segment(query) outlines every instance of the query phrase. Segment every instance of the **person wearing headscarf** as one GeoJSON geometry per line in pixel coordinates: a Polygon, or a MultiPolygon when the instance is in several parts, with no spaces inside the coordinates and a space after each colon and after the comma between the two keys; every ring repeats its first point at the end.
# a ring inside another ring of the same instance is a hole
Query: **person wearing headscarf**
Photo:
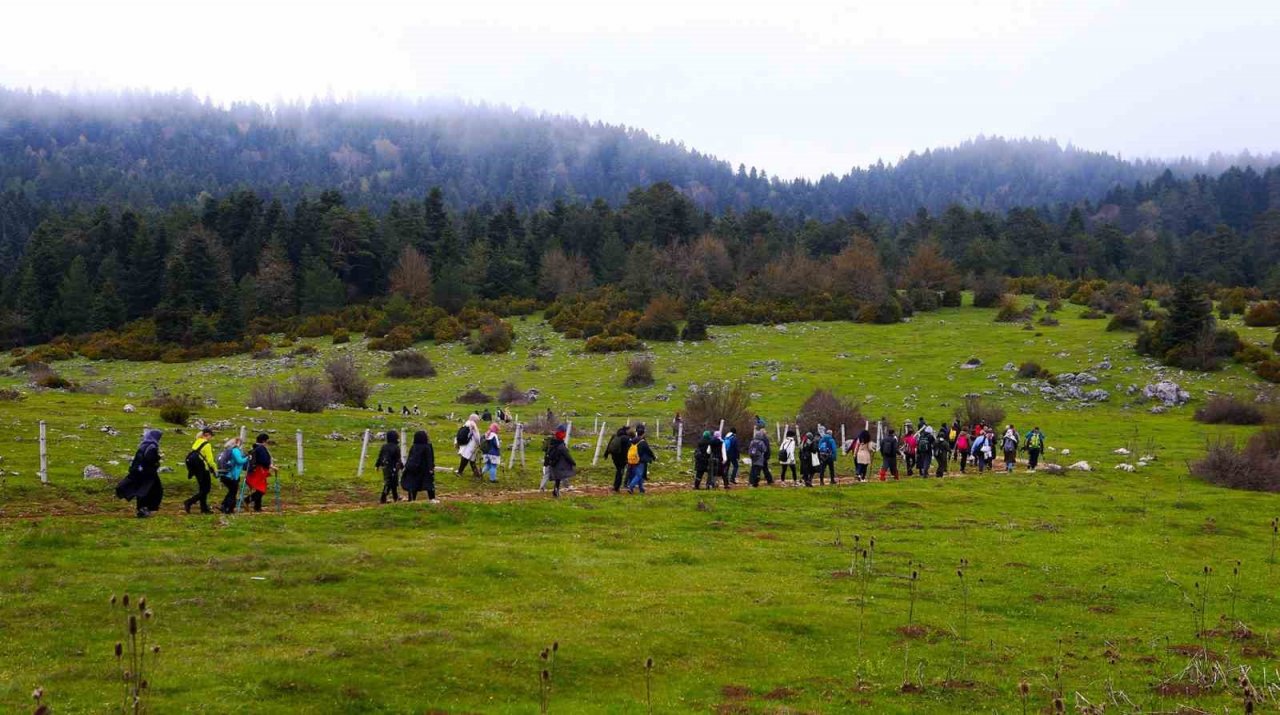
{"type": "Polygon", "coordinates": [[[481,477],[477,463],[476,456],[481,444],[481,438],[478,428],[479,416],[473,413],[468,418],[464,425],[459,429],[455,440],[460,458],[460,463],[456,472],[460,477],[469,465],[476,479],[481,477]]]}
{"type": "Polygon", "coordinates": [[[724,488],[728,490],[729,486],[723,463],[724,449],[721,431],[717,430],[712,433],[709,455],[708,472],[708,481],[707,485],[709,489],[716,489],[723,477],[724,488]]]}
{"type": "Polygon", "coordinates": [[[693,486],[695,490],[701,489],[702,478],[707,472],[709,468],[712,443],[712,432],[705,429],[695,447],[694,454],[694,462],[695,478],[693,486]]]}
{"type": "Polygon", "coordinates": [[[794,429],[788,428],[784,438],[780,444],[778,449],[780,468],[781,466],[780,482],[785,482],[788,469],[790,469],[792,476],[792,484],[795,485],[798,481],[796,469],[797,455],[796,433],[794,429]]]}
{"type": "Polygon", "coordinates": [[[488,475],[491,483],[497,483],[497,471],[501,461],[501,449],[498,435],[500,429],[498,423],[491,423],[482,442],[482,451],[485,471],[488,475]]]}
{"type": "Polygon", "coordinates": [[[236,510],[240,487],[241,476],[250,461],[248,456],[243,453],[242,440],[237,436],[227,441],[224,448],[226,467],[226,472],[220,476],[220,480],[226,491],[219,510],[224,514],[232,514],[236,510]]]}
{"type": "Polygon", "coordinates": [[[404,465],[401,484],[406,491],[410,502],[415,501],[418,493],[425,490],[431,503],[437,503],[434,478],[435,467],[434,450],[426,430],[419,430],[414,434],[411,447],[404,465]]]}
{"type": "Polygon", "coordinates": [[[394,429],[386,433],[386,443],[382,446],[375,463],[375,468],[382,469],[383,479],[383,487],[380,497],[380,503],[387,503],[389,495],[393,502],[399,501],[398,486],[400,472],[403,467],[399,435],[394,429]]]}
{"type": "Polygon", "coordinates": [[[553,482],[553,496],[559,498],[562,484],[571,479],[575,472],[576,464],[565,442],[568,428],[564,425],[560,425],[556,429],[553,437],[548,441],[544,457],[544,466],[547,470],[548,476],[553,482]]]}
{"type": "MultiPolygon", "coordinates": [[[[860,482],[867,482],[873,455],[872,438],[868,429],[863,429],[856,438],[853,448],[856,478],[860,482]]],[[[832,481],[833,485],[835,481],[834,475],[832,481]]]]}
{"type": "Polygon", "coordinates": [[[252,451],[252,466],[245,480],[245,484],[250,490],[249,497],[255,512],[260,512],[262,508],[262,500],[268,487],[268,479],[273,474],[278,474],[278,469],[273,463],[272,457],[267,445],[271,437],[266,433],[260,433],[256,438],[252,451]]]}
{"type": "Polygon", "coordinates": [[[136,514],[138,518],[147,518],[158,510],[163,498],[163,486],[159,477],[160,456],[159,445],[163,432],[157,429],[150,429],[145,432],[144,437],[137,449],[130,465],[128,475],[117,484],[115,492],[118,498],[136,502],[136,514]]]}
{"type": "Polygon", "coordinates": [[[798,449],[800,474],[803,483],[808,487],[812,487],[812,479],[820,459],[817,454],[817,444],[812,432],[806,432],[802,438],[798,449]]]}

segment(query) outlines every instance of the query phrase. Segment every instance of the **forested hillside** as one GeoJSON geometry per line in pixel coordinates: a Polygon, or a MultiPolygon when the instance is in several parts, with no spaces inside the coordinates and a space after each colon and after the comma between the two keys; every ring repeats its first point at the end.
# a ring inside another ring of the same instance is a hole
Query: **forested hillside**
{"type": "MultiPolygon", "coordinates": [[[[976,139],[957,147],[912,154],[892,165],[878,164],[867,168],[831,167],[833,173],[818,180],[781,181],[766,174],[769,167],[737,167],[669,140],[660,140],[639,129],[458,102],[332,102],[266,107],[246,103],[222,109],[185,94],[129,94],[117,96],[71,96],[0,89],[0,188],[20,192],[37,204],[56,207],[105,205],[138,209],[189,202],[204,193],[219,196],[242,187],[289,203],[331,188],[342,191],[350,205],[385,211],[394,200],[420,200],[429,187],[438,186],[451,209],[512,204],[519,212],[551,207],[552,202],[602,199],[616,207],[631,190],[661,181],[670,183],[701,209],[715,213],[763,208],[778,213],[827,220],[858,211],[893,222],[909,218],[921,207],[937,213],[954,203],[992,211],[1099,200],[1113,189],[1156,178],[1167,166],[1158,162],[1134,162],[1038,140],[976,139]]],[[[1202,171],[1218,173],[1232,163],[1272,164],[1275,157],[1217,157],[1208,163],[1182,161],[1170,166],[1180,178],[1202,171]]]]}

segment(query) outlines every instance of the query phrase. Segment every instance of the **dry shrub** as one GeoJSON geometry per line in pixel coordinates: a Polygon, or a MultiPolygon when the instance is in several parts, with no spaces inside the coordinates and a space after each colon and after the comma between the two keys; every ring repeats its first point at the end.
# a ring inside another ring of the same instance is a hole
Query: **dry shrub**
{"type": "Polygon", "coordinates": [[[1038,322],[1039,325],[1049,327],[1055,327],[1060,325],[1060,321],[1051,315],[1045,314],[1038,322]]]}
{"type": "Polygon", "coordinates": [[[276,354],[272,348],[268,347],[262,349],[256,350],[251,353],[250,357],[255,360],[264,360],[276,358],[276,354]]]}
{"type": "Polygon", "coordinates": [[[750,392],[744,382],[724,382],[707,383],[686,398],[683,416],[687,433],[695,435],[709,429],[717,429],[722,419],[726,426],[746,430],[754,426],[754,416],[750,409],[750,392]]]}
{"type": "Polygon", "coordinates": [[[1208,444],[1205,456],[1190,466],[1192,475],[1210,483],[1234,489],[1275,492],[1280,491],[1280,428],[1272,427],[1257,433],[1250,437],[1242,451],[1233,440],[1219,440],[1208,444]]]}
{"type": "Polygon", "coordinates": [[[460,395],[455,401],[461,404],[487,404],[493,402],[493,397],[476,388],[472,388],[460,395]]]}
{"type": "Polygon", "coordinates": [[[1216,396],[1194,412],[1193,418],[1195,421],[1210,424],[1251,425],[1262,424],[1265,420],[1265,414],[1256,406],[1233,397],[1223,396],[1216,396]]]}
{"type": "Polygon", "coordinates": [[[1001,306],[1006,292],[1006,282],[1003,277],[995,274],[987,274],[976,279],[973,286],[974,294],[973,303],[974,307],[985,308],[1001,306]]]}
{"type": "Polygon", "coordinates": [[[324,368],[332,394],[340,402],[349,406],[362,408],[366,407],[368,398],[372,392],[372,387],[362,375],[352,355],[346,354],[328,361],[324,368]]]}
{"type": "Polygon", "coordinates": [[[1280,325],[1280,302],[1274,301],[1267,301],[1252,305],[1244,314],[1244,324],[1253,327],[1272,327],[1280,325]]]}
{"type": "Polygon", "coordinates": [[[432,377],[437,376],[437,371],[429,357],[417,351],[408,350],[394,353],[388,361],[386,371],[387,377],[398,378],[409,378],[432,377]]]}
{"type": "Polygon", "coordinates": [[[1106,331],[1137,331],[1143,329],[1142,315],[1138,305],[1132,304],[1126,304],[1118,308],[1106,327],[1106,331]]]}
{"type": "Polygon", "coordinates": [[[509,352],[513,341],[514,335],[512,326],[505,321],[495,318],[488,318],[479,328],[476,334],[469,342],[468,351],[473,354],[497,354],[509,352]]]}
{"type": "Polygon", "coordinates": [[[1029,306],[1019,310],[1016,299],[1010,296],[1005,296],[1000,299],[999,304],[1000,308],[995,318],[995,322],[1025,322],[1030,320],[1034,310],[1029,306]]]}
{"type": "Polygon", "coordinates": [[[1051,377],[1051,373],[1034,361],[1028,361],[1021,364],[1017,373],[1018,377],[1025,379],[1047,379],[1051,377]]]}
{"type": "Polygon", "coordinates": [[[839,396],[827,389],[816,389],[798,409],[796,420],[801,432],[814,431],[817,425],[822,425],[838,433],[840,425],[845,426],[848,435],[854,435],[863,428],[867,420],[860,411],[860,406],[851,400],[839,396]]]}
{"type": "Polygon", "coordinates": [[[185,403],[176,400],[168,403],[161,407],[159,413],[160,418],[165,422],[176,425],[183,426],[187,425],[191,415],[191,411],[185,403]]]}
{"type": "Polygon", "coordinates": [[[317,376],[311,375],[296,376],[288,385],[272,382],[252,386],[248,403],[248,407],[282,411],[296,411],[300,413],[321,413],[333,398],[329,386],[317,376]]]}
{"type": "Polygon", "coordinates": [[[368,346],[370,350],[392,352],[404,350],[409,348],[415,343],[415,336],[411,328],[402,325],[394,328],[388,332],[386,336],[370,341],[368,346]]]}
{"type": "Polygon", "coordinates": [[[527,392],[522,390],[510,381],[506,381],[500,388],[497,394],[497,401],[503,404],[519,406],[529,404],[531,401],[527,392]]]}
{"type": "Polygon", "coordinates": [[[1254,367],[1255,373],[1261,378],[1270,382],[1276,383],[1280,383],[1280,360],[1268,360],[1257,363],[1254,367]]]}
{"type": "Polygon", "coordinates": [[[348,330],[344,328],[337,328],[332,335],[332,344],[336,345],[349,343],[351,338],[348,330]]]}
{"type": "Polygon", "coordinates": [[[305,344],[300,345],[290,352],[290,356],[295,357],[309,357],[317,355],[319,352],[318,348],[312,345],[305,344]]]}
{"type": "Polygon", "coordinates": [[[74,393],[81,394],[104,395],[110,394],[111,384],[110,380],[96,380],[85,383],[78,383],[71,386],[70,391],[74,393]]]}
{"type": "Polygon", "coordinates": [[[21,392],[12,388],[0,388],[0,402],[8,402],[21,401],[25,399],[25,395],[21,392]]]}
{"type": "Polygon", "coordinates": [[[624,382],[624,387],[630,388],[647,387],[654,384],[653,369],[654,362],[652,356],[644,355],[634,357],[628,361],[628,375],[624,382]]]}
{"type": "Polygon", "coordinates": [[[1106,317],[1105,313],[1097,309],[1090,308],[1083,311],[1080,315],[1081,319],[1098,320],[1106,317]]]}
{"type": "Polygon", "coordinates": [[[49,389],[71,389],[75,387],[75,383],[63,377],[45,363],[36,362],[29,365],[28,369],[31,383],[38,387],[49,389]]]}
{"type": "Polygon", "coordinates": [[[984,402],[980,396],[965,396],[963,404],[955,409],[954,416],[963,425],[969,426],[979,423],[990,426],[998,426],[1002,424],[1006,413],[1004,409],[996,405],[984,402]]]}

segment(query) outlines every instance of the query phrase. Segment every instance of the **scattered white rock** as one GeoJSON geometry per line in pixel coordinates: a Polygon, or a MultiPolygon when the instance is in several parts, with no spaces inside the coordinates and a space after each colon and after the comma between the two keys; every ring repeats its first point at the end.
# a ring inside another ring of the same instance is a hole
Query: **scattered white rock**
{"type": "Polygon", "coordinates": [[[1069,456],[1071,454],[1071,450],[1068,448],[1061,450],[1061,454],[1065,456],[1069,456]]]}
{"type": "Polygon", "coordinates": [[[1090,465],[1087,461],[1080,461],[1073,464],[1069,466],[1069,470],[1089,472],[1093,470],[1090,465]]]}
{"type": "Polygon", "coordinates": [[[1114,450],[1113,451],[1114,454],[1123,455],[1129,455],[1131,451],[1126,448],[1122,447],[1114,450]]]}
{"type": "Polygon", "coordinates": [[[1143,388],[1143,395],[1149,399],[1159,400],[1166,407],[1183,405],[1191,399],[1190,393],[1180,387],[1177,383],[1167,380],[1162,380],[1156,383],[1149,384],[1143,388]]]}
{"type": "Polygon", "coordinates": [[[83,470],[83,479],[108,479],[109,477],[104,470],[94,465],[86,465],[83,470]]]}
{"type": "Polygon", "coordinates": [[[1125,463],[1121,463],[1116,466],[1116,469],[1121,471],[1128,472],[1134,472],[1135,470],[1134,465],[1125,463]]]}
{"type": "Polygon", "coordinates": [[[128,413],[134,413],[137,409],[131,404],[126,404],[123,408],[123,412],[128,413]]]}
{"type": "Polygon", "coordinates": [[[1007,362],[1003,367],[1003,371],[1015,371],[1018,369],[1013,362],[1007,362]]]}

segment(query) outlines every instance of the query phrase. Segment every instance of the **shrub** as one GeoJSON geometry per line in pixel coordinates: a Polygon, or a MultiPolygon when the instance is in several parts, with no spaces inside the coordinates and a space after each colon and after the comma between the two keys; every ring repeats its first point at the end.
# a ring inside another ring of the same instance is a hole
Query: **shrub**
{"type": "Polygon", "coordinates": [[[532,402],[527,392],[520,389],[512,381],[506,381],[500,388],[497,394],[497,401],[503,404],[519,406],[528,404],[532,402]]]}
{"type": "Polygon", "coordinates": [[[1004,297],[1000,299],[1000,308],[995,318],[995,322],[1026,322],[1030,320],[1032,316],[1032,308],[1030,307],[1019,309],[1015,298],[1009,297],[1004,297]]]}
{"type": "Polygon", "coordinates": [[[1051,315],[1044,315],[1038,322],[1039,325],[1049,327],[1055,327],[1060,325],[1060,321],[1051,315]]]}
{"type": "Polygon", "coordinates": [[[256,360],[261,360],[272,359],[276,357],[274,350],[269,347],[268,348],[257,350],[251,353],[250,358],[256,360]]]}
{"type": "Polygon", "coordinates": [[[941,305],[943,307],[962,307],[962,293],[958,290],[946,290],[942,292],[941,305]]]}
{"type": "Polygon", "coordinates": [[[681,335],[681,339],[685,341],[702,341],[708,339],[706,315],[700,308],[695,308],[689,312],[687,323],[683,329],[681,335]]]}
{"type": "Polygon", "coordinates": [[[433,377],[438,374],[432,362],[427,356],[420,352],[412,350],[407,350],[394,353],[388,361],[386,371],[387,377],[398,378],[410,378],[433,377]]]}
{"type": "Polygon", "coordinates": [[[1204,457],[1191,465],[1191,473],[1198,478],[1210,483],[1229,488],[1273,492],[1280,491],[1280,428],[1272,427],[1251,435],[1243,450],[1239,449],[1233,440],[1225,440],[1209,443],[1204,457]]]}
{"type": "Polygon", "coordinates": [[[473,354],[496,354],[505,353],[510,350],[513,340],[513,327],[505,321],[494,317],[487,320],[481,325],[476,334],[469,342],[468,351],[473,354]]]}
{"type": "Polygon", "coordinates": [[[797,412],[796,422],[802,432],[815,430],[819,423],[837,432],[842,424],[855,435],[863,428],[866,420],[860,411],[859,405],[851,400],[840,397],[828,389],[816,389],[802,404],[797,412]]]}
{"type": "Polygon", "coordinates": [[[1098,309],[1092,308],[1088,308],[1079,315],[1083,319],[1096,320],[1105,318],[1106,314],[1098,309]]]}
{"type": "Polygon", "coordinates": [[[930,312],[938,309],[939,305],[939,297],[936,291],[923,288],[914,288],[907,292],[906,297],[910,304],[913,312],[930,312]]]}
{"type": "Polygon", "coordinates": [[[332,333],[332,344],[336,345],[349,343],[351,339],[348,330],[344,328],[339,328],[332,333]]]}
{"type": "Polygon", "coordinates": [[[862,306],[857,313],[856,320],[862,323],[885,324],[893,324],[900,323],[903,318],[903,310],[901,302],[895,297],[891,295],[878,304],[867,304],[862,306]]]}
{"type": "Polygon", "coordinates": [[[654,362],[651,356],[644,355],[631,358],[628,363],[628,375],[624,382],[624,387],[629,388],[647,387],[654,384],[653,369],[654,362]]]}
{"type": "Polygon", "coordinates": [[[1218,396],[1212,398],[1204,405],[1195,411],[1193,417],[1195,421],[1210,424],[1250,425],[1262,424],[1266,419],[1261,409],[1252,404],[1233,397],[1218,396]]]}
{"type": "Polygon", "coordinates": [[[476,388],[472,388],[460,395],[455,401],[462,404],[487,404],[493,402],[493,397],[476,388]]]}
{"type": "Polygon", "coordinates": [[[466,336],[467,332],[462,323],[456,318],[450,316],[439,319],[433,326],[433,334],[434,340],[438,343],[445,343],[457,341],[466,336]]]}
{"type": "Polygon", "coordinates": [[[744,382],[726,382],[709,383],[702,386],[686,398],[683,417],[688,433],[695,436],[708,429],[715,430],[723,419],[726,427],[735,427],[744,431],[743,435],[749,435],[749,429],[754,426],[753,414],[750,410],[750,392],[744,382]]]}
{"type": "Polygon", "coordinates": [[[1233,356],[1236,361],[1243,364],[1252,365],[1272,358],[1271,353],[1264,349],[1256,345],[1250,344],[1244,344],[1233,356]]]}
{"type": "Polygon", "coordinates": [[[1257,363],[1254,367],[1255,373],[1261,378],[1273,383],[1280,383],[1280,360],[1267,360],[1257,363]]]}
{"type": "Polygon", "coordinates": [[[362,376],[353,356],[349,353],[328,361],[325,365],[324,370],[328,379],[330,391],[338,401],[349,406],[362,408],[366,407],[368,398],[372,392],[372,388],[366,379],[362,376]]]}
{"type": "Polygon", "coordinates": [[[176,425],[183,426],[187,425],[191,415],[190,409],[183,401],[177,400],[173,400],[161,407],[159,413],[160,418],[165,422],[176,425]]]}
{"type": "Polygon", "coordinates": [[[1106,327],[1106,331],[1136,331],[1141,330],[1143,326],[1141,314],[1137,306],[1133,304],[1128,304],[1118,308],[1106,327]]]}
{"type": "Polygon", "coordinates": [[[1267,301],[1254,304],[1244,313],[1244,324],[1253,327],[1271,327],[1280,326],[1280,302],[1274,301],[1267,301]]]}
{"type": "Polygon", "coordinates": [[[305,344],[297,347],[289,353],[294,357],[309,357],[318,355],[319,351],[315,346],[305,344]]]}
{"type": "Polygon", "coordinates": [[[1017,373],[1018,377],[1026,379],[1050,379],[1051,373],[1032,360],[1021,364],[1017,373]]]}
{"type": "Polygon", "coordinates": [[[384,337],[375,339],[369,342],[368,346],[370,350],[393,352],[405,350],[411,347],[415,341],[415,335],[411,328],[402,325],[391,329],[384,337]]]}
{"type": "Polygon", "coordinates": [[[1006,413],[1003,409],[996,405],[984,402],[981,397],[969,395],[965,397],[963,405],[956,408],[954,412],[954,418],[960,421],[962,425],[970,426],[980,422],[985,425],[998,426],[1002,424],[1006,413]]]}
{"type": "Polygon", "coordinates": [[[21,401],[25,399],[25,395],[21,392],[12,388],[0,388],[0,401],[9,402],[21,401]]]}
{"type": "Polygon", "coordinates": [[[31,383],[38,387],[49,389],[69,389],[75,386],[73,382],[63,377],[51,368],[42,363],[34,363],[29,368],[31,383]]]}
{"type": "Polygon", "coordinates": [[[635,326],[635,333],[638,338],[661,341],[675,341],[678,335],[676,323],[680,318],[682,310],[678,300],[668,296],[657,296],[651,300],[643,314],[635,326]]]}
{"type": "Polygon", "coordinates": [[[1060,311],[1063,306],[1061,299],[1055,296],[1055,297],[1050,298],[1046,304],[1045,309],[1046,313],[1054,313],[1060,311]]]}
{"type": "Polygon", "coordinates": [[[300,375],[294,377],[288,385],[272,382],[252,386],[248,403],[248,407],[282,411],[292,410],[301,413],[321,413],[332,400],[332,395],[327,384],[316,375],[300,375]]]}
{"type": "Polygon", "coordinates": [[[645,346],[633,335],[624,332],[623,334],[614,336],[594,335],[587,340],[584,346],[585,351],[595,353],[605,353],[641,350],[645,346]]]}
{"type": "Polygon", "coordinates": [[[974,307],[986,308],[998,306],[1003,306],[1006,285],[1003,277],[992,274],[981,277],[975,282],[973,303],[974,307]]]}
{"type": "Polygon", "coordinates": [[[1278,332],[1272,344],[1272,349],[1278,353],[1280,353],[1280,332],[1278,332]]]}

